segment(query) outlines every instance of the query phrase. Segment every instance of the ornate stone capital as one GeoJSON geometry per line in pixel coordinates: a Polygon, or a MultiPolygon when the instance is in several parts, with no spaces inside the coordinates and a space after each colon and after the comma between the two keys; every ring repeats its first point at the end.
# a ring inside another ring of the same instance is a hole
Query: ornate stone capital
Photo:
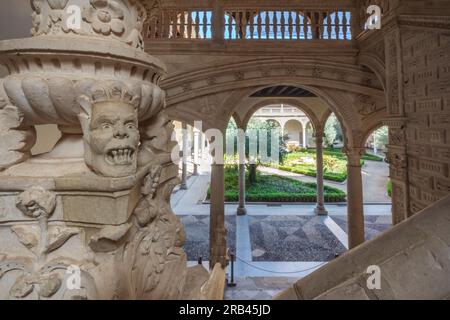
{"type": "Polygon", "coordinates": [[[348,165],[348,166],[355,167],[361,167],[361,158],[365,153],[366,152],[365,148],[359,147],[351,147],[345,146],[342,151],[347,155],[348,165]]]}

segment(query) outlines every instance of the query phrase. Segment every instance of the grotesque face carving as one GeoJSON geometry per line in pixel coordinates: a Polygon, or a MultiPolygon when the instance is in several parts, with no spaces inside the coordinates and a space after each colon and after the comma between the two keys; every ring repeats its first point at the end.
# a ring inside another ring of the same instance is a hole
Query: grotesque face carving
{"type": "Polygon", "coordinates": [[[131,105],[124,102],[113,101],[97,102],[92,107],[92,111],[89,129],[89,134],[86,140],[86,162],[92,169],[103,176],[114,177],[121,177],[131,175],[136,172],[137,164],[137,152],[139,144],[139,137],[137,113],[135,108],[131,105]]]}

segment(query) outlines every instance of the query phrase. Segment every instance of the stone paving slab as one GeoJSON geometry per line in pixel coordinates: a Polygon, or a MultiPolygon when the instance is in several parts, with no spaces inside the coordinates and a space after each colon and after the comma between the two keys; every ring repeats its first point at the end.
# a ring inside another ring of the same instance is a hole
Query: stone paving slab
{"type": "MultiPolygon", "coordinates": [[[[389,215],[367,215],[364,217],[365,225],[365,239],[370,240],[374,238],[391,227],[392,227],[392,217],[389,215]]],[[[347,233],[347,222],[348,220],[346,216],[338,215],[340,216],[329,216],[347,233]]]]}
{"type": "MultiPolygon", "coordinates": [[[[205,215],[188,215],[179,217],[185,228],[186,236],[186,241],[184,248],[188,258],[188,261],[197,261],[200,256],[206,262],[209,258],[209,216],[205,215]]],[[[228,230],[227,239],[227,244],[229,248],[235,252],[236,250],[236,216],[225,216],[225,226],[228,230]]]]}
{"type": "Polygon", "coordinates": [[[326,226],[321,218],[316,216],[250,216],[249,222],[253,261],[308,261],[312,262],[319,261],[329,261],[347,250],[342,244],[326,226]]]}
{"type": "Polygon", "coordinates": [[[236,287],[226,287],[225,299],[230,300],[271,300],[278,293],[288,288],[298,280],[298,278],[292,277],[245,277],[236,279],[236,287]]]}

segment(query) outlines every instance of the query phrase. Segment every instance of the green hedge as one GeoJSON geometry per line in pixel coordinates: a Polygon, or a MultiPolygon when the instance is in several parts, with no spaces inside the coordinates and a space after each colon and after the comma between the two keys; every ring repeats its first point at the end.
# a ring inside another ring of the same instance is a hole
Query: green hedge
{"type": "MultiPolygon", "coordinates": [[[[328,148],[323,151],[324,155],[331,155],[344,159],[346,159],[346,155],[343,153],[341,149],[332,149],[328,148]]],[[[382,162],[383,160],[383,158],[377,155],[366,153],[361,158],[362,160],[375,161],[382,162]]],[[[308,149],[308,152],[312,153],[316,153],[314,149],[308,149]]]]}
{"type": "Polygon", "coordinates": [[[389,197],[392,197],[392,181],[389,180],[387,184],[387,193],[389,197]]]}
{"type": "MultiPolygon", "coordinates": [[[[292,166],[281,165],[279,166],[274,166],[274,167],[284,171],[307,175],[308,176],[316,177],[317,173],[315,168],[305,167],[298,165],[292,167],[292,166]]],[[[329,172],[325,171],[324,174],[324,179],[332,181],[340,182],[344,182],[347,178],[347,172],[329,172]]]]}
{"type": "MultiPolygon", "coordinates": [[[[253,185],[249,183],[247,174],[246,189],[246,201],[251,202],[316,202],[317,198],[316,191],[317,187],[315,183],[306,183],[285,177],[274,175],[267,175],[257,172],[257,183],[253,185]]],[[[238,179],[238,171],[233,168],[226,168],[225,173],[225,200],[229,202],[235,202],[239,200],[238,192],[239,186],[238,179]]],[[[325,186],[325,202],[344,202],[346,199],[346,193],[336,188],[325,186]]],[[[210,196],[210,190],[208,190],[208,199],[210,196]]]]}
{"type": "MultiPolygon", "coordinates": [[[[302,157],[306,157],[306,156],[315,158],[316,154],[315,149],[303,149],[300,151],[292,152],[286,156],[284,163],[279,165],[273,164],[265,164],[266,166],[270,166],[281,170],[305,175],[313,177],[317,176],[315,165],[295,163],[294,161],[302,157]]],[[[337,182],[344,182],[347,178],[347,170],[346,166],[347,162],[347,156],[339,149],[324,149],[324,156],[335,158],[336,164],[332,171],[328,169],[325,160],[324,173],[324,179],[337,182]]],[[[365,161],[384,161],[381,157],[375,155],[367,154],[361,158],[361,165],[365,165],[365,161]]]]}

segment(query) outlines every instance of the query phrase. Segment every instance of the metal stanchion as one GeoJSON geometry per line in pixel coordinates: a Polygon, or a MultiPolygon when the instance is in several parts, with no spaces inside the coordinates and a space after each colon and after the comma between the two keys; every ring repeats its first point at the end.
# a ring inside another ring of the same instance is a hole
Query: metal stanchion
{"type": "Polygon", "coordinates": [[[229,282],[228,280],[227,286],[230,287],[236,287],[236,283],[234,281],[234,269],[235,255],[231,252],[230,251],[231,268],[231,278],[229,282]]]}

